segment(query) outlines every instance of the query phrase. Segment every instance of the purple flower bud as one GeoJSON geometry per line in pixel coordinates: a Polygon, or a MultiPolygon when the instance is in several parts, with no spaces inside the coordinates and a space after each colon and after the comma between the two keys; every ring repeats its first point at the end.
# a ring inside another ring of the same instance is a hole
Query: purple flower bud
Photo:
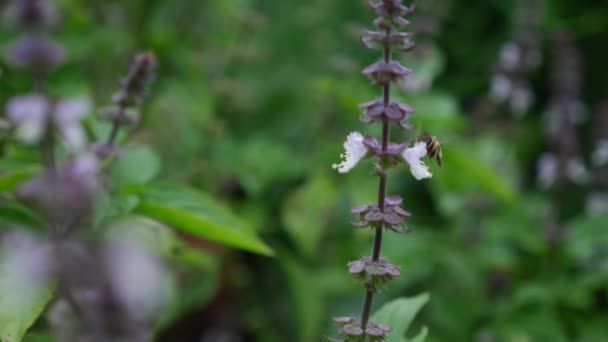
{"type": "Polygon", "coordinates": [[[152,52],[145,52],[137,55],[126,77],[121,81],[122,89],[113,95],[112,100],[118,105],[122,107],[137,105],[146,94],[148,84],[152,81],[154,69],[157,67],[157,63],[156,58],[152,52]]]}

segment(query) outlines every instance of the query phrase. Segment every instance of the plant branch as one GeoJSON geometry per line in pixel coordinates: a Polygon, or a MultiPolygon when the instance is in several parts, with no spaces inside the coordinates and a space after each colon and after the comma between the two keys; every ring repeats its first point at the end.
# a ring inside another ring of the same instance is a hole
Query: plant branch
{"type": "MultiPolygon", "coordinates": [[[[389,121],[385,118],[382,123],[382,153],[379,159],[379,166],[378,205],[379,210],[384,212],[386,193],[387,173],[385,167],[388,144],[390,134],[389,121]]],[[[367,287],[361,318],[361,328],[365,330],[370,317],[372,304],[374,295],[374,291],[368,286],[367,287]]],[[[379,261],[382,244],[382,239],[384,224],[381,223],[375,227],[375,234],[372,251],[372,261],[375,262],[379,261]]],[[[390,103],[390,83],[386,82],[383,86],[383,98],[385,109],[390,103]]],[[[391,52],[389,44],[385,44],[383,58],[386,63],[390,63],[391,59],[391,52]]],[[[387,27],[386,32],[387,38],[391,33],[391,29],[387,27]]]]}

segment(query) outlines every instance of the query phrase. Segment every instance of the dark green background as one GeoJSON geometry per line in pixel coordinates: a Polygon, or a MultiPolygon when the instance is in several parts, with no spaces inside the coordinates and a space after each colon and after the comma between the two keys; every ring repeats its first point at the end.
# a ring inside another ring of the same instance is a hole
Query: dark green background
{"type": "MultiPolygon", "coordinates": [[[[135,141],[151,145],[163,161],[158,179],[186,183],[212,194],[253,226],[277,254],[271,259],[185,237],[188,242],[207,250],[218,268],[199,281],[209,284],[188,310],[184,310],[162,335],[166,341],[194,341],[203,331],[224,326],[255,341],[315,341],[334,330],[329,317],[359,313],[364,291],[346,272],[346,263],[368,253],[373,233],[351,229],[349,207],[375,200],[377,179],[373,177],[371,163],[364,162],[347,175],[338,175],[330,166],[338,160],[346,134],[355,130],[378,135],[378,127],[359,124],[357,104],[379,97],[380,91],[360,74],[360,69],[378,59],[378,53],[362,49],[358,40],[361,27],[369,27],[373,16],[360,1],[219,0],[215,1],[173,0],[86,1],[62,0],[59,5],[65,22],[52,35],[66,45],[69,59],[48,80],[51,94],[90,95],[98,107],[105,106],[135,51],[154,50],[161,65],[135,141]]],[[[417,183],[403,167],[390,173],[389,190],[404,197],[405,207],[413,213],[410,235],[386,234],[383,255],[402,267],[402,275],[377,297],[375,309],[390,298],[427,292],[432,297],[415,322],[430,328],[429,341],[608,341],[608,213],[586,214],[584,202],[590,191],[606,191],[606,184],[565,185],[554,191],[543,191],[535,183],[536,160],[548,148],[541,117],[551,94],[550,74],[554,56],[548,40],[557,28],[568,28],[580,50],[583,82],[582,97],[591,118],[579,128],[583,159],[588,160],[594,143],[593,121],[597,108],[607,98],[608,2],[602,1],[548,0],[539,35],[544,64],[530,77],[538,100],[528,114],[519,121],[498,106],[483,120],[473,114],[476,105],[485,100],[500,47],[514,33],[512,14],[517,2],[501,0],[447,1],[442,31],[434,40],[434,54],[422,61],[402,60],[406,66],[426,68],[435,80],[431,90],[418,92],[394,91],[394,96],[415,106],[415,132],[395,133],[393,139],[412,138],[421,130],[428,130],[444,141],[444,167],[431,166],[434,178],[417,183]],[[566,230],[566,238],[558,244],[550,243],[547,232],[554,225],[566,230]]],[[[31,80],[26,73],[1,65],[0,102],[31,88],[31,80]]],[[[2,46],[14,37],[15,33],[4,29],[0,35],[2,46]]],[[[44,332],[41,322],[33,330],[44,332]]]]}

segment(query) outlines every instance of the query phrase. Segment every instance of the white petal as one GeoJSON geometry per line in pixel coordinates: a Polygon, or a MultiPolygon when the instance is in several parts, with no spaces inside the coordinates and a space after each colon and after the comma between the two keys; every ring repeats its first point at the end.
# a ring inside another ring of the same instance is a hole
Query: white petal
{"type": "Polygon", "coordinates": [[[419,180],[433,177],[428,168],[421,159],[427,154],[426,143],[422,142],[417,142],[413,147],[405,149],[402,153],[403,159],[409,164],[411,172],[416,179],[419,180]]]}
{"type": "Polygon", "coordinates": [[[90,108],[89,100],[85,97],[81,97],[77,98],[66,99],[61,101],[56,105],[55,112],[55,119],[58,124],[71,122],[78,121],[87,114],[90,108]]]}
{"type": "Polygon", "coordinates": [[[44,96],[32,94],[12,98],[8,103],[6,109],[9,119],[15,124],[17,131],[17,138],[26,143],[35,143],[40,139],[44,132],[49,110],[49,102],[44,96]]]}
{"type": "Polygon", "coordinates": [[[500,101],[498,102],[504,101],[508,98],[511,92],[512,88],[512,83],[510,79],[506,76],[502,74],[498,74],[493,77],[491,85],[491,94],[495,100],[500,101]]]}
{"type": "Polygon", "coordinates": [[[598,192],[593,192],[587,196],[586,204],[585,208],[588,215],[595,215],[604,213],[608,211],[608,193],[598,192]]]}
{"type": "Polygon", "coordinates": [[[345,152],[341,155],[342,161],[338,164],[333,164],[332,167],[337,170],[341,173],[345,173],[351,170],[359,161],[365,157],[368,152],[368,148],[363,144],[364,137],[360,133],[356,132],[351,132],[347,137],[347,139],[344,144],[345,152]]]}
{"type": "Polygon", "coordinates": [[[539,159],[537,165],[538,173],[537,180],[541,187],[545,188],[549,188],[557,180],[559,169],[559,162],[557,158],[554,154],[550,153],[544,153],[539,159]]]}
{"type": "Polygon", "coordinates": [[[601,139],[596,143],[596,147],[592,155],[592,161],[594,166],[599,167],[603,166],[607,164],[608,164],[608,139],[601,139]]]}
{"type": "Polygon", "coordinates": [[[60,131],[69,147],[75,150],[79,150],[85,147],[86,141],[86,135],[80,123],[81,118],[86,115],[90,107],[88,99],[84,97],[78,98],[66,99],[59,102],[55,107],[54,120],[56,125],[60,131]]]}
{"type": "Polygon", "coordinates": [[[587,183],[590,179],[590,175],[583,161],[579,157],[575,157],[568,160],[566,166],[566,172],[568,176],[572,181],[576,183],[581,184],[587,183]]]}
{"type": "Polygon", "coordinates": [[[27,144],[32,144],[38,142],[43,135],[45,126],[45,122],[40,120],[34,119],[30,119],[28,120],[24,120],[19,123],[16,128],[16,138],[27,144]]]}
{"type": "Polygon", "coordinates": [[[80,150],[84,148],[87,141],[86,136],[84,130],[79,123],[69,123],[58,127],[60,129],[61,133],[64,138],[66,143],[71,149],[76,150],[80,150]]]}

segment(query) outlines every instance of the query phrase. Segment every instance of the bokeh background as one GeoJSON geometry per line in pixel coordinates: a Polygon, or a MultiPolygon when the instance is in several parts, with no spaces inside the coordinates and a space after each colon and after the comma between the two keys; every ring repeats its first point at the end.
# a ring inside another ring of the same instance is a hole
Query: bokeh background
{"type": "MultiPolygon", "coordinates": [[[[380,56],[359,46],[360,30],[371,27],[373,16],[362,1],[223,0],[219,1],[168,0],[77,1],[57,0],[63,22],[51,34],[65,45],[68,59],[48,80],[50,93],[89,95],[97,108],[107,104],[135,51],[150,50],[157,54],[160,70],[134,141],[151,146],[159,163],[157,179],[186,184],[212,195],[255,229],[276,254],[272,257],[260,256],[179,232],[181,240],[206,254],[206,265],[195,281],[176,290],[183,303],[158,331],[158,341],[316,341],[336,331],[329,317],[359,313],[364,290],[347,274],[346,263],[369,253],[373,233],[351,229],[350,207],[373,201],[377,184],[371,163],[363,163],[347,175],[338,175],[330,166],[338,161],[344,137],[354,130],[378,135],[378,127],[360,124],[358,104],[378,97],[381,92],[359,73],[380,56]]],[[[564,0],[420,0],[410,28],[416,35],[417,49],[407,56],[395,56],[415,73],[393,90],[393,95],[416,108],[411,120],[416,129],[393,137],[412,139],[425,130],[440,138],[444,152],[443,168],[432,165],[433,178],[417,183],[404,168],[393,171],[389,179],[389,193],[401,195],[412,216],[409,235],[385,235],[383,255],[402,267],[402,275],[376,298],[375,309],[391,298],[428,292],[430,300],[415,321],[413,330],[428,326],[428,341],[608,341],[608,47],[608,2],[564,0]]],[[[1,62],[0,101],[31,88],[31,77],[1,62]]],[[[25,340],[48,341],[47,325],[41,318],[25,340]]],[[[0,43],[3,47],[16,33],[2,29],[0,43]]]]}

